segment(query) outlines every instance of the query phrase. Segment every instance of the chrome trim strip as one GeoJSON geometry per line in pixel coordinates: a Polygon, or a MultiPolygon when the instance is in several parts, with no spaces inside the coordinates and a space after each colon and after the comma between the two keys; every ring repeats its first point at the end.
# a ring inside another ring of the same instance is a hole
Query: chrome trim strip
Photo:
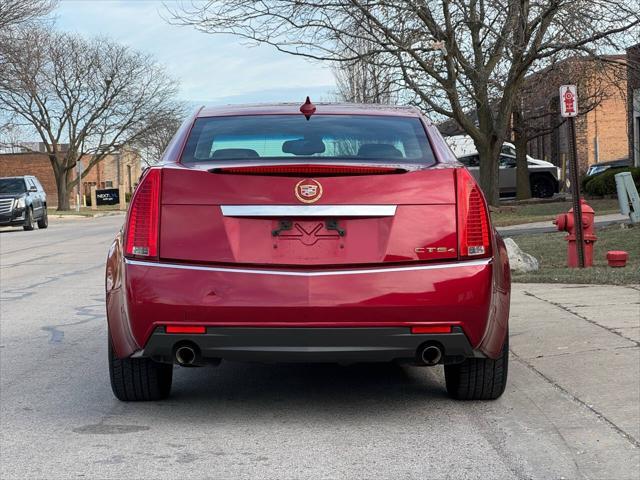
{"type": "Polygon", "coordinates": [[[314,216],[331,217],[374,217],[395,216],[397,205],[222,205],[221,209],[224,216],[237,217],[310,217],[314,216]]]}
{"type": "Polygon", "coordinates": [[[431,270],[468,267],[483,266],[492,263],[492,258],[474,260],[452,263],[447,263],[427,265],[366,269],[335,270],[323,271],[270,270],[217,267],[150,262],[135,260],[125,259],[125,263],[129,265],[162,268],[186,270],[207,271],[229,273],[242,273],[247,274],[270,275],[292,276],[309,277],[362,274],[431,270]]]}

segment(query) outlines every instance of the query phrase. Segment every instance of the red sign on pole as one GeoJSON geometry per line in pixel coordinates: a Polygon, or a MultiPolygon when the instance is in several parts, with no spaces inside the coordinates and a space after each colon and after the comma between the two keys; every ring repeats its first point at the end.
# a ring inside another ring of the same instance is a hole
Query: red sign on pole
{"type": "Polygon", "coordinates": [[[561,117],[573,117],[577,116],[578,108],[577,89],[575,85],[562,85],[560,88],[560,99],[561,117]]]}

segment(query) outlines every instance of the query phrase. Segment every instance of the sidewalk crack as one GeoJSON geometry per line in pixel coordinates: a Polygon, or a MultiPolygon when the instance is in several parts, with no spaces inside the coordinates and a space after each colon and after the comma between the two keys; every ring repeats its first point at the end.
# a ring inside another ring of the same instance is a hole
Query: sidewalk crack
{"type": "Polygon", "coordinates": [[[631,342],[636,346],[640,346],[640,342],[626,336],[612,328],[603,325],[582,315],[579,313],[574,311],[567,307],[562,304],[545,299],[525,290],[522,292],[526,295],[549,304],[557,307],[589,323],[599,327],[611,333],[631,342]]]}
{"type": "MultiPolygon", "coordinates": [[[[589,353],[605,351],[614,351],[626,349],[632,349],[637,347],[633,345],[627,346],[622,346],[610,348],[596,348],[584,350],[556,353],[552,353],[544,355],[537,355],[534,357],[527,357],[531,359],[550,358],[556,358],[564,356],[571,355],[589,353]]],[[[526,358],[525,356],[521,358],[526,358]]]]}
{"type": "Polygon", "coordinates": [[[510,352],[514,359],[539,376],[572,401],[577,404],[588,410],[601,420],[607,424],[617,432],[621,436],[635,447],[640,449],[640,442],[631,435],[616,424],[595,408],[574,395],[552,379],[543,373],[530,363],[511,350],[510,352]]]}

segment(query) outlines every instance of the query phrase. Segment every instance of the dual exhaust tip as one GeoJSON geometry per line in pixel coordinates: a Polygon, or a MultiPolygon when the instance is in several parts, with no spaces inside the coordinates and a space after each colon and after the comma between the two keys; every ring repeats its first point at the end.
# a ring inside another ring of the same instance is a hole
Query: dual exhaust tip
{"type": "Polygon", "coordinates": [[[428,344],[423,346],[418,350],[417,355],[419,360],[423,365],[430,366],[434,366],[440,363],[443,357],[443,350],[439,345],[435,344],[428,344]]]}

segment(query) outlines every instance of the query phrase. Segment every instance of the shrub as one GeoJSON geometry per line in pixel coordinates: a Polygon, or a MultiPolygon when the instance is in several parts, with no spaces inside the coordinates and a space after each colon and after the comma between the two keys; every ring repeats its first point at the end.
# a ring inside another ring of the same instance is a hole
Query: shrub
{"type": "Polygon", "coordinates": [[[617,189],[616,191],[615,174],[630,170],[636,186],[640,191],[640,168],[637,167],[611,168],[600,174],[592,177],[588,177],[582,181],[582,185],[584,193],[594,196],[616,195],[617,189]]]}
{"type": "Polygon", "coordinates": [[[582,177],[581,182],[581,191],[586,193],[587,185],[591,180],[595,179],[598,175],[594,175],[596,176],[586,176],[582,177]]]}

